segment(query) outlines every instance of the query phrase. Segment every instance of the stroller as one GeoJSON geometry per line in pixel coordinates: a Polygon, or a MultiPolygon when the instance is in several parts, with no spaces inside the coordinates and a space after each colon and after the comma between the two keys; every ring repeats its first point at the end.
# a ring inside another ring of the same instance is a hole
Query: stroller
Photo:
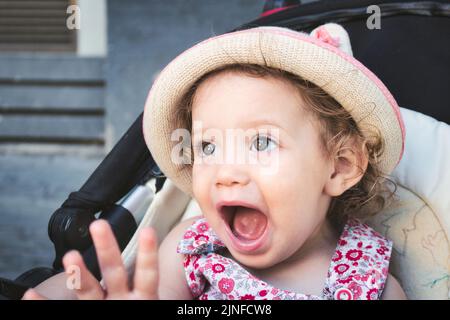
{"type": "MultiPolygon", "coordinates": [[[[447,193],[450,188],[450,125],[450,110],[441,102],[450,101],[448,63],[450,56],[450,4],[443,0],[431,1],[383,1],[349,0],[333,1],[325,0],[303,4],[298,1],[268,1],[272,7],[266,5],[267,12],[257,19],[232,31],[264,25],[281,26],[308,32],[324,22],[335,22],[343,25],[350,35],[354,56],[375,73],[390,89],[400,106],[407,133],[404,157],[392,175],[398,186],[397,200],[368,223],[378,231],[394,241],[394,250],[390,272],[399,280],[409,299],[450,299],[450,199],[447,193]],[[367,11],[369,5],[376,5],[380,11],[381,29],[368,29],[367,20],[370,15],[367,11]],[[275,8],[280,5],[289,5],[284,8],[275,8]]],[[[62,271],[62,257],[69,250],[80,250],[87,266],[97,278],[101,277],[94,249],[88,231],[89,224],[99,217],[108,220],[118,241],[126,267],[131,270],[134,263],[137,244],[137,229],[153,225],[160,240],[180,221],[200,213],[198,204],[174,185],[159,169],[142,138],[142,113],[78,191],[72,192],[50,219],[48,229],[49,236],[55,247],[55,258],[52,268],[37,268],[27,271],[14,280],[0,279],[0,299],[20,299],[26,290],[62,271]]]]}

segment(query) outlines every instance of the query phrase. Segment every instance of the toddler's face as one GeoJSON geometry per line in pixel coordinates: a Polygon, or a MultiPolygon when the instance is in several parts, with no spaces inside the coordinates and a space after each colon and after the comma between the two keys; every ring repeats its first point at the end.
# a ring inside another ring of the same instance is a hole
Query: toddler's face
{"type": "Polygon", "coordinates": [[[193,103],[192,116],[193,123],[200,124],[202,130],[193,130],[194,161],[193,170],[193,192],[209,224],[226,245],[233,257],[244,265],[255,268],[263,268],[275,265],[298,251],[304,243],[318,232],[324,221],[331,197],[324,191],[325,184],[332,172],[332,167],[323,154],[318,130],[314,124],[314,120],[303,110],[304,104],[298,92],[291,84],[272,78],[255,78],[237,73],[223,72],[203,82],[196,92],[193,103]],[[246,132],[246,139],[232,145],[226,140],[228,129],[228,137],[239,139],[239,133],[246,132]],[[243,152],[246,160],[241,161],[243,152]]]}

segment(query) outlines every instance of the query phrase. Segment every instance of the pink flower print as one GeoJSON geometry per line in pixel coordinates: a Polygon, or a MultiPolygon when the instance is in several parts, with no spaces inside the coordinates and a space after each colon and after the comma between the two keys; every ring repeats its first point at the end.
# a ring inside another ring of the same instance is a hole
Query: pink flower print
{"type": "Polygon", "coordinates": [[[219,289],[222,293],[229,294],[234,288],[234,280],[229,278],[223,278],[218,282],[219,289]]]}
{"type": "Polygon", "coordinates": [[[197,260],[198,261],[200,256],[198,255],[194,255],[191,261],[191,263],[196,269],[198,266],[197,260]]]}
{"type": "Polygon", "coordinates": [[[352,282],[348,285],[348,289],[352,292],[353,295],[353,299],[356,300],[360,297],[362,293],[362,289],[357,283],[353,282],[352,282]]]}
{"type": "Polygon", "coordinates": [[[209,226],[207,222],[203,222],[199,224],[196,229],[197,229],[198,232],[202,233],[206,232],[209,228],[209,226]]]}
{"type": "Polygon", "coordinates": [[[186,268],[189,264],[191,259],[191,256],[190,255],[186,255],[184,263],[184,265],[186,268]]]}
{"type": "Polygon", "coordinates": [[[372,289],[371,289],[367,292],[366,296],[367,300],[376,300],[378,297],[378,290],[374,288],[372,289]]]}
{"type": "Polygon", "coordinates": [[[353,276],[351,275],[349,276],[347,278],[343,279],[336,280],[340,283],[344,284],[349,283],[353,280],[353,276]]]}
{"type": "Polygon", "coordinates": [[[255,296],[254,296],[250,294],[247,294],[243,296],[239,299],[242,300],[255,300],[255,296]]]}
{"type": "Polygon", "coordinates": [[[372,270],[370,273],[369,278],[366,280],[370,280],[370,283],[373,285],[382,278],[382,274],[376,270],[372,270]]]}
{"type": "Polygon", "coordinates": [[[187,239],[195,237],[197,234],[194,232],[190,230],[188,231],[184,234],[184,239],[187,239]]]}
{"type": "Polygon", "coordinates": [[[268,290],[263,290],[259,291],[258,295],[262,297],[266,296],[268,292],[266,291],[268,290]]]}
{"type": "Polygon", "coordinates": [[[202,234],[199,234],[195,236],[195,240],[198,241],[203,241],[207,242],[209,239],[210,238],[206,235],[202,234]]]}
{"type": "Polygon", "coordinates": [[[210,269],[212,268],[212,264],[210,262],[206,262],[204,265],[205,270],[210,269]]]}
{"type": "Polygon", "coordinates": [[[192,272],[189,274],[190,280],[195,281],[196,279],[194,272],[192,272]]]}
{"type": "Polygon", "coordinates": [[[378,249],[376,250],[378,254],[383,255],[385,255],[386,251],[390,250],[385,246],[383,245],[378,249]]]}
{"type": "Polygon", "coordinates": [[[335,265],[334,269],[338,274],[342,274],[346,272],[349,268],[349,265],[345,264],[340,264],[336,266],[335,265]]]}
{"type": "Polygon", "coordinates": [[[201,295],[199,300],[208,300],[208,294],[204,293],[206,294],[203,294],[201,295]]]}
{"type": "Polygon", "coordinates": [[[335,261],[339,261],[342,257],[342,254],[340,250],[336,250],[332,258],[332,261],[337,262],[335,261]]]}
{"type": "Polygon", "coordinates": [[[193,247],[196,248],[201,247],[199,246],[205,245],[208,241],[209,237],[205,235],[200,234],[195,236],[195,241],[193,243],[193,247]]]}
{"type": "Polygon", "coordinates": [[[349,250],[346,254],[346,258],[352,261],[357,261],[361,258],[362,254],[363,254],[361,250],[355,249],[351,249],[353,250],[349,250]]]}
{"type": "Polygon", "coordinates": [[[353,295],[352,291],[347,288],[340,288],[336,290],[334,294],[334,299],[337,300],[353,300],[353,295]]]}
{"type": "Polygon", "coordinates": [[[217,264],[212,265],[212,269],[214,273],[220,273],[224,271],[225,269],[225,267],[221,264],[217,263],[217,264]]]}
{"type": "Polygon", "coordinates": [[[343,239],[339,240],[339,245],[341,246],[345,246],[347,243],[347,241],[343,239]]]}

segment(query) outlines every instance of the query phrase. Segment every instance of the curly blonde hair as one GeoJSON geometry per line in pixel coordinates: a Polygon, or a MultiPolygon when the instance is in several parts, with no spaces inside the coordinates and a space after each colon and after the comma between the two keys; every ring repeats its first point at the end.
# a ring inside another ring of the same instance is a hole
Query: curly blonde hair
{"type": "Polygon", "coordinates": [[[372,216],[384,208],[395,193],[397,187],[395,183],[382,173],[378,168],[377,163],[384,149],[384,142],[380,133],[376,128],[362,132],[353,118],[338,102],[321,88],[309,81],[289,72],[280,69],[254,64],[234,63],[214,70],[204,75],[194,83],[181,99],[174,120],[178,128],[192,129],[192,106],[196,90],[206,80],[223,72],[229,72],[238,73],[257,78],[273,78],[288,82],[298,89],[301,96],[308,107],[307,111],[316,119],[316,126],[319,130],[324,154],[329,159],[337,159],[345,148],[346,143],[351,141],[356,148],[351,152],[358,152],[368,158],[368,165],[366,170],[359,168],[363,176],[359,182],[347,190],[341,195],[332,199],[327,216],[338,223],[342,223],[348,218],[353,217],[361,219],[372,216]],[[389,187],[385,182],[390,182],[394,188],[389,187]]]}

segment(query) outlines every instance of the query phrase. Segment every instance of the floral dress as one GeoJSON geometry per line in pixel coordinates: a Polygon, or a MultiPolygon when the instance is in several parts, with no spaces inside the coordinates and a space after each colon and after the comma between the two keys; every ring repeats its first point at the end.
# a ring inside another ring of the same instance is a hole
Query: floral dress
{"type": "Polygon", "coordinates": [[[184,264],[185,272],[188,285],[194,298],[202,300],[308,300],[334,299],[339,300],[372,300],[380,298],[387,278],[389,262],[392,250],[392,242],[382,236],[367,225],[355,220],[349,220],[343,230],[332,258],[321,296],[305,294],[276,288],[252,275],[235,261],[220,254],[226,247],[209,226],[204,218],[198,218],[186,231],[183,238],[178,244],[177,251],[185,255],[184,264]]]}

